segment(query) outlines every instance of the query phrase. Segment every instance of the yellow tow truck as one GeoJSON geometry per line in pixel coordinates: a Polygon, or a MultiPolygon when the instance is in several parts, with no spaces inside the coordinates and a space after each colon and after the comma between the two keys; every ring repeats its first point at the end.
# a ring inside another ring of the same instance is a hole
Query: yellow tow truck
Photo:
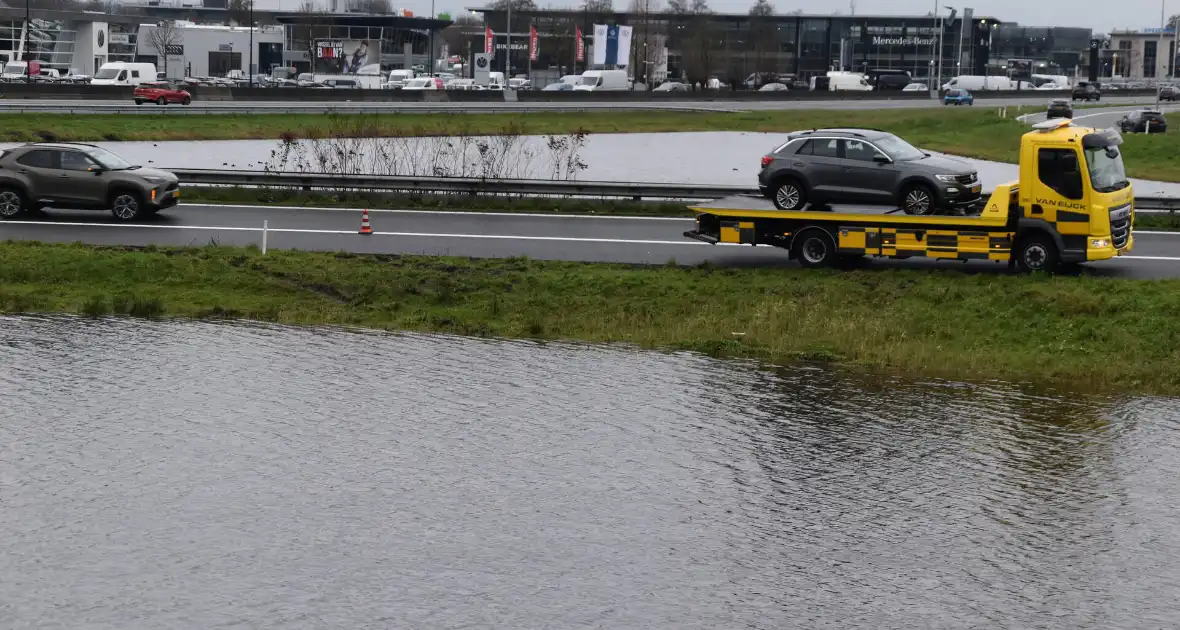
{"type": "Polygon", "coordinates": [[[686,237],[713,244],[771,245],[783,247],[805,267],[823,267],[866,256],[896,258],[922,257],[957,260],[987,260],[1007,263],[1024,271],[1052,271],[1060,265],[1110,259],[1130,252],[1133,246],[1134,199],[1120,154],[1121,135],[1113,129],[1101,130],[1077,126],[1067,119],[1055,119],[1038,124],[1022,136],[1018,180],[999,185],[985,202],[956,216],[905,215],[894,209],[802,210],[789,211],[718,207],[695,207],[697,229],[683,233],[686,237]]]}

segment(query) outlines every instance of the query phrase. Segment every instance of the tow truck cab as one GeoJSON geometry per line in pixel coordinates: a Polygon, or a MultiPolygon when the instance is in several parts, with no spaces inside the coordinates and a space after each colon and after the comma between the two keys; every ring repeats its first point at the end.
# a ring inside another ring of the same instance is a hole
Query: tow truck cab
{"type": "Polygon", "coordinates": [[[955,216],[921,216],[898,214],[898,209],[848,209],[785,211],[727,207],[697,207],[697,228],[684,236],[713,244],[773,245],[786,249],[806,267],[831,266],[845,259],[872,256],[896,258],[922,257],[1006,262],[1025,270],[1051,270],[1060,264],[1104,260],[1125,254],[1133,249],[1133,190],[1127,179],[1120,151],[1122,137],[1115,129],[1100,130],[1076,126],[1068,119],[1053,119],[1037,125],[1022,136],[1018,180],[999,185],[982,205],[955,216]]]}

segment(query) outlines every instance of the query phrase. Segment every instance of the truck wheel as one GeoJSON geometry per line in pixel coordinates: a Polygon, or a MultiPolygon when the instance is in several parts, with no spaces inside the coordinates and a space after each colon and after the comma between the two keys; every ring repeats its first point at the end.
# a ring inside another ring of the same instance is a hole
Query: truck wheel
{"type": "Polygon", "coordinates": [[[143,214],[141,198],[137,193],[130,191],[119,191],[113,195],[111,203],[112,214],[119,220],[124,221],[129,221],[138,218],[143,214]]]}
{"type": "Polygon", "coordinates": [[[803,267],[810,268],[815,268],[831,266],[836,258],[836,248],[832,238],[826,231],[816,228],[811,228],[796,237],[792,250],[793,257],[798,260],[803,267]]]}
{"type": "Polygon", "coordinates": [[[773,202],[776,208],[780,210],[797,210],[801,209],[805,206],[807,201],[805,192],[800,184],[796,181],[792,179],[788,179],[780,181],[774,191],[773,202]]]}
{"type": "Polygon", "coordinates": [[[1057,269],[1059,262],[1059,255],[1055,244],[1052,239],[1045,235],[1031,235],[1021,240],[1014,253],[1018,269],[1023,272],[1033,272],[1038,271],[1051,272],[1057,269]]]}
{"type": "Polygon", "coordinates": [[[135,101],[134,101],[137,106],[140,105],[142,105],[144,101],[141,99],[135,99],[135,101]]]}
{"type": "Polygon", "coordinates": [[[914,184],[906,187],[902,192],[901,197],[902,207],[906,214],[917,215],[926,215],[933,214],[935,210],[936,200],[932,191],[929,187],[922,184],[914,184]]]}
{"type": "Polygon", "coordinates": [[[23,195],[19,190],[12,188],[0,188],[0,219],[7,219],[14,218],[21,215],[27,207],[23,195]]]}

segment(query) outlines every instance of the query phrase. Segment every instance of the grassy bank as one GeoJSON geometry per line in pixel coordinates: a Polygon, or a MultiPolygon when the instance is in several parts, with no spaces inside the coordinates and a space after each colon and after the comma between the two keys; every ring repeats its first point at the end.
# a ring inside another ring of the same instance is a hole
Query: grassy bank
{"type": "MultiPolygon", "coordinates": [[[[213,115],[157,116],[41,115],[32,121],[20,114],[0,114],[0,139],[9,141],[58,140],[89,141],[271,139],[308,137],[342,132],[375,136],[452,135],[458,133],[490,133],[556,134],[580,131],[591,133],[709,131],[781,132],[831,126],[868,127],[889,130],[924,148],[980,159],[1016,162],[1020,136],[1028,127],[1010,118],[1020,113],[1010,107],[1008,119],[998,118],[995,108],[981,105],[977,108],[910,108],[871,110],[795,110],[728,113],[669,112],[614,112],[490,114],[405,114],[337,116],[329,115],[213,115]]],[[[1180,182],[1180,154],[1169,136],[1128,135],[1124,156],[1131,177],[1180,182]]]]}
{"type": "Polygon", "coordinates": [[[490,336],[629,342],[647,347],[697,350],[716,355],[747,356],[779,361],[818,359],[867,370],[962,378],[1051,381],[1087,388],[1180,393],[1180,281],[1133,281],[1112,279],[967,275],[956,272],[820,272],[789,269],[730,269],[601,265],[551,262],[272,252],[265,258],[255,250],[216,248],[141,251],[27,243],[0,244],[0,311],[255,319],[296,324],[332,324],[490,336]]]}
{"type": "Polygon", "coordinates": [[[202,203],[318,207],[414,209],[451,211],[574,214],[616,216],[687,217],[695,216],[684,203],[658,202],[636,202],[631,200],[493,196],[388,194],[353,192],[305,192],[296,190],[224,187],[184,187],[185,205],[202,203]]]}

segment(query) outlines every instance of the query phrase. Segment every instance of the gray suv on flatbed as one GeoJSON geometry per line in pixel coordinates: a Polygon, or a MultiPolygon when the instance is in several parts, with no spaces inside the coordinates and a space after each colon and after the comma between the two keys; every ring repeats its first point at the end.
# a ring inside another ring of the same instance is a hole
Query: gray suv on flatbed
{"type": "Polygon", "coordinates": [[[179,182],[177,176],[166,171],[133,165],[114,153],[93,145],[70,143],[33,143],[0,152],[0,219],[17,217],[25,211],[49,208],[110,210],[118,220],[128,221],[148,216],[179,203],[179,182]]]}
{"type": "Polygon", "coordinates": [[[909,214],[933,214],[942,209],[975,204],[981,197],[981,185],[977,172],[967,163],[959,160],[931,155],[916,148],[893,134],[879,130],[857,129],[819,129],[789,134],[786,142],[762,158],[758,179],[760,191],[782,210],[801,210],[810,202],[814,206],[835,203],[896,204],[909,214]]]}

